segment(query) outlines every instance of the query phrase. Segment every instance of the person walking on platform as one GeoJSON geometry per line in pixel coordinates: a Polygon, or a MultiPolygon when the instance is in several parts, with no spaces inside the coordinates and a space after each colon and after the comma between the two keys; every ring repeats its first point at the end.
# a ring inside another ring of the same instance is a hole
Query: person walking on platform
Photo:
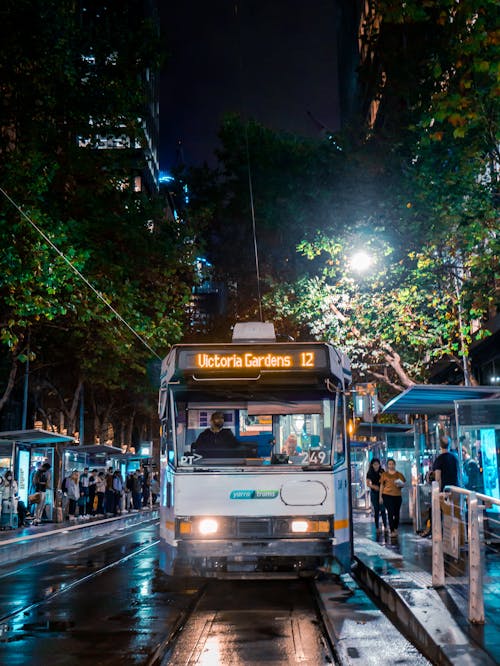
{"type": "Polygon", "coordinates": [[[373,458],[370,463],[366,478],[367,485],[370,490],[371,502],[374,512],[374,516],[375,526],[378,534],[380,532],[379,523],[380,515],[382,519],[384,530],[387,530],[387,516],[384,504],[380,502],[380,478],[384,470],[381,466],[379,458],[373,458]]]}
{"type": "Polygon", "coordinates": [[[398,532],[401,504],[402,504],[402,494],[401,489],[406,482],[404,475],[396,470],[396,464],[393,458],[387,459],[387,470],[381,474],[380,481],[380,500],[386,508],[388,517],[391,537],[397,536],[398,532]]]}
{"type": "Polygon", "coordinates": [[[42,519],[45,507],[47,489],[50,484],[50,473],[51,465],[46,461],[35,474],[34,479],[35,490],[38,497],[38,502],[36,505],[34,525],[39,525],[42,519]]]}

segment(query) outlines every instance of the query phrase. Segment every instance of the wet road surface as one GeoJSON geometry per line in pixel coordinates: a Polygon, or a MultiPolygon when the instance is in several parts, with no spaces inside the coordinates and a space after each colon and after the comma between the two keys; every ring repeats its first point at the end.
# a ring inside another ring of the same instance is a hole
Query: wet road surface
{"type": "Polygon", "coordinates": [[[155,645],[163,640],[198,590],[197,582],[167,579],[158,569],[157,524],[126,530],[118,539],[106,540],[91,546],[87,544],[77,551],[55,554],[19,563],[16,567],[0,568],[0,663],[12,666],[60,666],[68,664],[95,665],[144,664],[155,645]]]}
{"type": "Polygon", "coordinates": [[[273,665],[302,663],[316,666],[335,663],[319,617],[310,584],[302,580],[282,581],[214,581],[209,583],[173,648],[165,655],[161,665],[179,666],[196,665],[203,666],[269,664],[273,665]]]}

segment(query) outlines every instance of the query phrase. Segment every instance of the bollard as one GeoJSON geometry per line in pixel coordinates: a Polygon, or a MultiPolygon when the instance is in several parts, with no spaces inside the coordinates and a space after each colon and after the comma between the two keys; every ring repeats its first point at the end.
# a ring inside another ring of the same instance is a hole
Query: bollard
{"type": "Polygon", "coordinates": [[[440,489],[437,481],[432,481],[432,494],[431,498],[432,504],[432,587],[443,587],[445,583],[443,544],[441,521],[440,494],[440,489]]]}
{"type": "Polygon", "coordinates": [[[469,566],[469,611],[468,618],[471,623],[478,624],[485,624],[482,569],[481,554],[480,527],[479,523],[480,521],[478,502],[476,494],[472,491],[468,497],[468,516],[469,566]]]}

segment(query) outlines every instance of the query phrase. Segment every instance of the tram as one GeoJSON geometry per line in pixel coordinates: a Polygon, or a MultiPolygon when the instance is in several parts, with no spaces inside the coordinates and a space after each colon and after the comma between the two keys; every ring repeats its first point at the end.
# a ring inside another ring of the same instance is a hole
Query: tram
{"type": "Polygon", "coordinates": [[[352,536],[350,514],[349,456],[346,431],[346,394],[351,378],[349,359],[330,344],[276,342],[273,323],[241,323],[234,327],[232,344],[175,345],[162,363],[159,409],[161,424],[161,463],[162,471],[160,516],[161,566],[170,576],[176,572],[211,577],[257,577],[305,574],[336,560],[343,566],[350,565],[352,536]],[[225,437],[214,436],[212,444],[206,447],[207,433],[216,418],[223,422],[225,437]]]}

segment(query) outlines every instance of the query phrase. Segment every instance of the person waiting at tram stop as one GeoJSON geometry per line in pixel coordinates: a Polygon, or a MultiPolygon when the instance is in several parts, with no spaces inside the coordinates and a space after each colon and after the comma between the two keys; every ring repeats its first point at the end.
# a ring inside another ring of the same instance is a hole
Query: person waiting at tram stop
{"type": "Polygon", "coordinates": [[[401,506],[402,502],[402,488],[405,484],[406,480],[403,474],[396,470],[396,461],[392,458],[387,459],[387,470],[382,473],[380,477],[380,488],[379,501],[383,503],[387,512],[391,537],[396,537],[398,533],[401,506]]]}
{"type": "Polygon", "coordinates": [[[89,471],[88,467],[85,467],[82,474],[80,474],[79,481],[80,492],[79,503],[79,515],[84,517],[89,515],[89,471]]]}
{"type": "Polygon", "coordinates": [[[479,464],[470,454],[466,447],[462,445],[463,475],[463,479],[465,488],[474,492],[484,493],[484,485],[483,476],[479,464]]]}
{"type": "Polygon", "coordinates": [[[380,500],[380,478],[384,471],[379,459],[375,457],[371,460],[366,477],[366,483],[370,491],[371,502],[374,512],[374,520],[377,533],[380,533],[379,520],[381,515],[384,530],[387,530],[387,513],[384,505],[380,500]]]}
{"type": "Polygon", "coordinates": [[[193,446],[196,451],[202,455],[210,454],[210,450],[227,449],[238,446],[238,441],[233,433],[230,429],[224,427],[224,414],[220,411],[216,411],[211,416],[210,423],[210,427],[204,430],[198,437],[193,446]]]}
{"type": "Polygon", "coordinates": [[[47,490],[50,486],[51,475],[50,472],[51,467],[50,463],[46,462],[41,465],[41,467],[36,472],[33,479],[34,485],[35,486],[36,504],[35,515],[33,525],[40,525],[43,516],[46,502],[46,494],[47,490]]]}
{"type": "MultiPolygon", "coordinates": [[[[433,467],[434,480],[438,482],[440,492],[442,492],[446,486],[459,486],[459,467],[457,457],[449,451],[450,441],[448,437],[443,435],[439,438],[440,452],[434,462],[433,467]]],[[[429,517],[427,527],[421,534],[423,538],[430,536],[432,532],[432,501],[429,510],[429,517]]]]}
{"type": "Polygon", "coordinates": [[[4,478],[0,477],[0,486],[1,508],[2,513],[14,514],[17,513],[18,519],[18,527],[24,526],[27,510],[23,501],[19,499],[18,490],[18,485],[11,470],[7,470],[4,475],[4,478]]]}
{"type": "Polygon", "coordinates": [[[80,494],[79,475],[77,470],[73,470],[71,474],[66,480],[65,486],[69,504],[68,508],[69,520],[74,522],[76,519],[76,509],[78,502],[80,498],[80,494]]]}

